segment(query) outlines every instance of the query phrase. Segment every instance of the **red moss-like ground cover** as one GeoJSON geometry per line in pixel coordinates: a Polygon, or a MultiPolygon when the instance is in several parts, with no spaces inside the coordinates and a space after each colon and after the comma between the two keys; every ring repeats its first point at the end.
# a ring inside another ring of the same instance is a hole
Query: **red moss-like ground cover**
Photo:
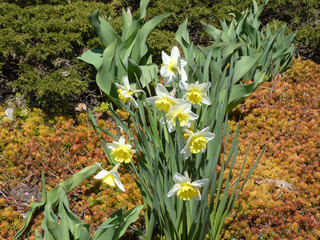
{"type": "MultiPolygon", "coordinates": [[[[238,161],[239,165],[244,157],[248,143],[252,140],[248,161],[245,171],[249,170],[250,164],[261,152],[264,146],[268,147],[257,168],[241,194],[225,225],[223,232],[223,239],[320,239],[320,166],[320,112],[319,108],[320,100],[320,67],[311,62],[297,59],[286,73],[271,83],[264,83],[240,106],[232,114],[233,120],[230,121],[232,131],[236,128],[236,121],[241,115],[240,146],[238,161]]],[[[96,135],[84,113],[74,118],[57,117],[49,122],[38,109],[24,114],[24,118],[11,122],[2,119],[0,133],[0,239],[12,239],[13,235],[24,223],[23,217],[32,201],[39,200],[40,176],[41,168],[45,170],[46,181],[48,190],[54,187],[84,167],[97,162],[108,168],[108,163],[96,135]]],[[[141,197],[133,180],[124,169],[119,169],[122,174],[122,182],[127,190],[124,194],[120,190],[110,188],[93,179],[89,179],[69,194],[71,209],[86,222],[92,225],[94,230],[113,212],[126,205],[130,208],[141,202],[141,197]]],[[[40,226],[43,215],[39,213],[25,238],[34,239],[33,231],[40,226]]],[[[98,124],[109,129],[114,129],[114,122],[100,120],[98,124]]],[[[4,108],[0,108],[0,118],[4,117],[4,108]]],[[[235,171],[234,177],[239,170],[239,166],[235,171]]],[[[137,227],[142,225],[138,222],[137,227]]]]}
{"type": "Polygon", "coordinates": [[[228,219],[224,228],[224,239],[287,239],[319,239],[320,235],[320,121],[320,66],[310,61],[303,61],[297,59],[286,73],[272,82],[264,83],[236,110],[236,114],[242,116],[239,141],[241,152],[239,159],[244,155],[250,140],[252,140],[249,156],[252,160],[260,154],[265,145],[266,150],[250,180],[240,195],[240,199],[228,219]]]}

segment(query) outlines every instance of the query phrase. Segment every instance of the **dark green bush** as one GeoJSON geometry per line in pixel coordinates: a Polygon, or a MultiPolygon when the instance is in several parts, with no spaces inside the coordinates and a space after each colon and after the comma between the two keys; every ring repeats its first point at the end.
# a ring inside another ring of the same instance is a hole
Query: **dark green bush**
{"type": "Polygon", "coordinates": [[[0,3],[0,23],[1,27],[0,44],[0,59],[2,78],[8,80],[3,82],[25,95],[28,101],[34,106],[39,106],[49,111],[59,110],[72,100],[77,100],[82,92],[87,90],[94,77],[90,75],[90,68],[83,69],[84,65],[79,63],[75,58],[83,52],[84,52],[86,47],[98,47],[99,43],[87,19],[92,11],[99,8],[105,16],[115,17],[114,7],[111,4],[91,3],[79,1],[69,4],[28,6],[23,8],[14,4],[4,3],[0,3]]]}
{"type": "MultiPolygon", "coordinates": [[[[131,0],[1,0],[0,5],[0,73],[1,95],[5,97],[9,93],[19,92],[25,95],[27,99],[33,105],[52,110],[56,107],[63,107],[56,100],[64,103],[81,100],[81,94],[86,95],[86,91],[91,91],[95,89],[95,71],[87,65],[82,65],[75,58],[90,48],[100,48],[100,43],[97,39],[93,28],[88,21],[88,17],[94,10],[99,9],[102,17],[106,18],[117,32],[121,32],[122,20],[121,15],[121,8],[130,8],[133,13],[138,10],[139,1],[131,0]],[[61,76],[62,72],[68,72],[68,76],[61,76]],[[66,86],[76,86],[72,88],[66,86]]],[[[179,25],[188,17],[188,25],[191,39],[195,44],[208,45],[209,39],[201,27],[201,20],[218,28],[219,19],[231,20],[230,12],[235,9],[239,11],[249,8],[252,4],[252,0],[200,0],[151,0],[147,12],[147,21],[158,14],[172,13],[151,35],[148,42],[155,60],[160,63],[162,50],[169,52],[171,47],[176,44],[174,36],[179,25]]],[[[320,61],[320,37],[319,16],[320,8],[318,0],[274,0],[269,2],[261,17],[263,25],[275,19],[287,24],[289,29],[297,31],[296,43],[298,47],[297,52],[318,62],[320,61]]],[[[258,0],[258,5],[264,1],[258,0]]]]}

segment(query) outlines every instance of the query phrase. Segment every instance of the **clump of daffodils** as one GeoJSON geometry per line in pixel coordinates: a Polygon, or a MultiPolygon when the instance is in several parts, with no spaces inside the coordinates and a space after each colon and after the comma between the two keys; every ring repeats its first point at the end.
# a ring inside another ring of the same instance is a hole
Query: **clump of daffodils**
{"type": "Polygon", "coordinates": [[[125,137],[123,136],[121,136],[118,142],[116,141],[107,144],[107,146],[110,150],[111,148],[111,154],[114,159],[119,163],[130,163],[135,152],[135,151],[130,144],[126,144],[125,141],[125,137]]]}
{"type": "Polygon", "coordinates": [[[194,199],[197,200],[201,200],[201,194],[199,189],[204,186],[208,184],[209,180],[207,179],[203,179],[192,182],[190,178],[189,177],[187,172],[185,172],[183,176],[179,173],[175,173],[173,177],[175,184],[170,190],[167,194],[167,197],[170,197],[176,194],[179,198],[185,201],[186,200],[194,199]]]}

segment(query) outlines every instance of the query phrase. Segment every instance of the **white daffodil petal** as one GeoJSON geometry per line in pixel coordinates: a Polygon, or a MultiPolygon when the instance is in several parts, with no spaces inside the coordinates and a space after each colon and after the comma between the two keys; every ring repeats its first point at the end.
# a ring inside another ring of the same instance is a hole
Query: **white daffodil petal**
{"type": "Polygon", "coordinates": [[[129,95],[129,92],[126,90],[125,90],[120,93],[124,96],[123,97],[127,98],[131,98],[132,97],[130,93],[129,95]]]}
{"type": "Polygon", "coordinates": [[[179,86],[181,89],[181,90],[185,92],[188,88],[189,85],[184,81],[179,81],[179,86]]]}
{"type": "Polygon", "coordinates": [[[180,63],[182,68],[187,65],[187,62],[184,60],[180,59],[180,63]]]}
{"type": "Polygon", "coordinates": [[[167,197],[170,197],[176,193],[181,187],[181,185],[179,184],[175,184],[170,190],[167,194],[167,197]]]}
{"type": "Polygon", "coordinates": [[[125,89],[129,91],[131,89],[130,86],[129,81],[127,75],[123,80],[123,82],[125,89]]]}
{"type": "Polygon", "coordinates": [[[111,143],[107,143],[107,147],[110,149],[117,148],[120,146],[119,143],[115,142],[111,143]]]}
{"type": "Polygon", "coordinates": [[[104,169],[103,169],[93,178],[97,179],[101,179],[110,174],[110,172],[104,169]]]}
{"type": "MultiPolygon", "coordinates": [[[[125,138],[122,134],[122,136],[120,136],[118,144],[121,145],[125,145],[125,138]]],[[[116,143],[118,142],[114,142],[112,143],[116,143]]]]}
{"type": "Polygon", "coordinates": [[[186,146],[185,148],[186,148],[184,152],[183,153],[181,152],[183,155],[184,153],[184,159],[188,159],[191,155],[190,146],[186,146]]]}
{"type": "Polygon", "coordinates": [[[170,96],[169,92],[167,90],[163,85],[159,84],[158,83],[155,89],[156,95],[160,97],[169,96],[170,96]]]}
{"type": "Polygon", "coordinates": [[[205,137],[208,141],[212,140],[215,136],[215,134],[210,132],[204,132],[206,133],[202,133],[201,136],[205,137]]]}
{"type": "Polygon", "coordinates": [[[172,56],[179,57],[180,57],[180,52],[177,46],[174,46],[171,51],[171,58],[172,56]]]}
{"type": "Polygon", "coordinates": [[[200,201],[201,201],[201,194],[199,190],[200,189],[197,189],[198,195],[193,199],[200,201]]]}
{"type": "Polygon", "coordinates": [[[187,75],[184,69],[185,68],[181,68],[181,81],[187,81],[187,75]]]}
{"type": "Polygon", "coordinates": [[[203,94],[202,95],[202,103],[207,105],[211,105],[211,101],[210,101],[209,97],[203,94]]]}
{"type": "Polygon", "coordinates": [[[117,83],[115,83],[116,87],[119,89],[125,90],[125,87],[117,83]]]}
{"type": "Polygon", "coordinates": [[[170,63],[170,58],[163,50],[162,53],[162,58],[164,65],[166,65],[170,63]]]}
{"type": "Polygon", "coordinates": [[[185,176],[181,174],[176,172],[173,176],[173,179],[175,183],[188,182],[189,180],[189,179],[185,177],[185,176]]]}
{"type": "Polygon", "coordinates": [[[192,112],[190,112],[189,115],[190,121],[198,119],[199,116],[196,114],[192,112]]]}
{"type": "Polygon", "coordinates": [[[207,179],[202,179],[200,180],[199,180],[192,182],[192,185],[195,186],[202,187],[208,184],[209,180],[207,179]]]}
{"type": "Polygon", "coordinates": [[[207,91],[208,91],[211,86],[211,83],[209,82],[207,83],[205,83],[198,85],[198,89],[202,91],[202,92],[207,91]]]}
{"type": "Polygon", "coordinates": [[[149,104],[154,104],[155,102],[156,101],[160,98],[156,96],[154,97],[150,97],[146,99],[146,102],[149,104]]]}
{"type": "Polygon", "coordinates": [[[125,192],[125,188],[124,187],[120,181],[121,180],[116,178],[114,179],[115,183],[119,189],[123,192],[125,192]]]}
{"type": "Polygon", "coordinates": [[[208,125],[207,127],[206,127],[199,132],[200,133],[208,132],[210,128],[208,125]]]}
{"type": "Polygon", "coordinates": [[[114,178],[116,178],[120,179],[120,176],[118,172],[111,170],[110,173],[114,178]]]}
{"type": "Polygon", "coordinates": [[[95,162],[96,165],[103,169],[101,165],[99,163],[95,162]]]}

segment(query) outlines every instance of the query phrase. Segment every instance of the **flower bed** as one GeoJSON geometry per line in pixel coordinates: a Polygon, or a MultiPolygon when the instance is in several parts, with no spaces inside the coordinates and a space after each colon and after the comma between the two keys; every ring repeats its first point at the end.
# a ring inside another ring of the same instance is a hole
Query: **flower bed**
{"type": "MultiPolygon", "coordinates": [[[[271,83],[264,83],[239,107],[232,112],[231,128],[235,129],[235,121],[241,116],[239,160],[244,158],[249,141],[252,140],[248,161],[253,160],[260,154],[263,147],[268,146],[266,151],[253,175],[241,194],[224,227],[224,239],[251,239],[317,239],[320,235],[319,193],[320,189],[319,158],[320,154],[319,91],[320,67],[311,62],[297,59],[286,73],[271,83]]],[[[24,224],[23,215],[32,201],[39,200],[40,172],[44,168],[48,190],[64,180],[82,168],[96,162],[105,163],[106,159],[97,137],[85,114],[78,115],[75,119],[60,117],[47,121],[44,115],[38,110],[29,111],[25,118],[11,122],[4,119],[4,108],[0,108],[0,115],[2,119],[0,133],[0,194],[0,230],[2,239],[11,239],[16,231],[24,224]]],[[[133,180],[129,174],[121,174],[121,182],[128,191],[124,193],[117,189],[111,188],[92,178],[88,180],[69,194],[71,208],[81,219],[95,227],[101,224],[111,213],[127,204],[129,209],[140,203],[140,196],[133,180]]],[[[98,124],[108,129],[114,129],[113,122],[109,120],[99,120],[98,124]]],[[[43,217],[40,213],[32,224],[30,234],[40,225],[43,217]]],[[[25,236],[34,239],[34,235],[25,236]]],[[[140,227],[139,222],[136,227],[140,227]]]]}

